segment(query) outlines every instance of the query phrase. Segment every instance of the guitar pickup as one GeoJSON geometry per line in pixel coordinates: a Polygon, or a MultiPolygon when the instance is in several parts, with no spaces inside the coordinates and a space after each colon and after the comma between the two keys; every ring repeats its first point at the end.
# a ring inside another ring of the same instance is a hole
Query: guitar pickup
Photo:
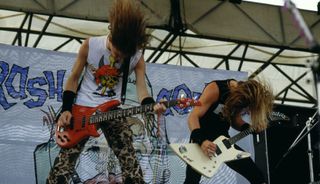
{"type": "Polygon", "coordinates": [[[74,128],[74,123],[73,119],[74,121],[73,116],[70,121],[70,123],[69,128],[72,129],[74,128]]]}
{"type": "Polygon", "coordinates": [[[220,148],[218,147],[220,146],[216,146],[216,152],[214,152],[218,155],[220,155],[222,152],[220,148]]]}
{"type": "Polygon", "coordinates": [[[231,148],[231,144],[228,139],[226,139],[222,140],[222,141],[224,145],[227,149],[231,148]]]}

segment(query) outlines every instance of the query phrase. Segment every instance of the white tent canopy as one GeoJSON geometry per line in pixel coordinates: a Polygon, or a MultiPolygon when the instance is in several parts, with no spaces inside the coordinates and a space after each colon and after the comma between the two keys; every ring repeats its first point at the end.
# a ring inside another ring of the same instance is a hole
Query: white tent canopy
{"type": "MultiPolygon", "coordinates": [[[[137,1],[147,16],[149,30],[152,37],[145,53],[147,62],[180,65],[207,68],[245,71],[249,73],[249,77],[257,76],[266,79],[271,82],[279,103],[284,103],[298,105],[316,106],[317,101],[312,72],[307,64],[307,60],[311,63],[317,59],[318,55],[310,51],[309,46],[301,36],[299,28],[295,25],[292,15],[282,7],[278,6],[246,2],[239,4],[233,4],[226,0],[222,1],[203,0],[199,1],[187,0],[176,1],[172,0],[143,0],[137,1]]],[[[90,36],[107,34],[108,16],[108,10],[113,1],[101,0],[82,1],[78,0],[20,0],[12,1],[0,0],[0,35],[0,42],[2,43],[71,52],[77,52],[82,40],[90,36]]],[[[312,32],[313,36],[318,39],[320,35],[319,16],[315,11],[300,10],[301,15],[312,32]]]]}

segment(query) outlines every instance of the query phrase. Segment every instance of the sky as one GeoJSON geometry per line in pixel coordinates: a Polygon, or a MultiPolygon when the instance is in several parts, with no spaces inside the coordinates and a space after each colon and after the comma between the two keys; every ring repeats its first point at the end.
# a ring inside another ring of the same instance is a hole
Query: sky
{"type": "MultiPolygon", "coordinates": [[[[320,0],[291,0],[296,6],[297,8],[302,9],[308,10],[317,11],[317,5],[320,0]]],[[[267,4],[280,5],[281,7],[284,3],[284,0],[244,0],[246,1],[262,3],[267,4]]]]}

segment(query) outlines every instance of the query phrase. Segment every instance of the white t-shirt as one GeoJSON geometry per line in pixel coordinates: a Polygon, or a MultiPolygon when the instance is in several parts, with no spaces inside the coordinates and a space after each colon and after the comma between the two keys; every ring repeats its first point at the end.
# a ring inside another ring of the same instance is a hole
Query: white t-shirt
{"type": "MultiPolygon", "coordinates": [[[[120,101],[121,97],[122,79],[122,73],[117,77],[112,77],[105,75],[97,80],[97,77],[95,77],[95,73],[104,66],[105,67],[109,65],[110,67],[110,60],[111,52],[107,48],[107,43],[108,41],[107,36],[101,36],[97,37],[91,37],[89,40],[89,48],[87,60],[87,64],[84,72],[83,77],[80,88],[77,94],[76,104],[84,106],[95,107],[108,101],[116,99],[120,101]]],[[[142,51],[137,51],[130,59],[129,75],[131,74],[142,55],[142,51]]],[[[117,60],[114,65],[115,68],[120,69],[121,65],[117,60]]]]}

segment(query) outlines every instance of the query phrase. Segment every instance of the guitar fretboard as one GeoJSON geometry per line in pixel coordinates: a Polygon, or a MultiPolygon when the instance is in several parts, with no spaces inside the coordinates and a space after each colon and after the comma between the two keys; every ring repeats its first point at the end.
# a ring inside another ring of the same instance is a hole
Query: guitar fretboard
{"type": "Polygon", "coordinates": [[[249,128],[245,130],[230,138],[229,139],[230,144],[232,145],[234,144],[238,141],[250,134],[254,132],[254,129],[253,128],[249,128]]]}
{"type": "MultiPolygon", "coordinates": [[[[153,106],[157,103],[153,103],[144,105],[141,106],[128,108],[126,109],[112,110],[107,112],[103,112],[98,114],[92,115],[90,118],[90,124],[100,123],[105,121],[109,121],[117,119],[119,119],[142,113],[152,112],[153,110],[153,106]]],[[[178,101],[176,100],[170,100],[172,101],[160,102],[163,103],[166,107],[170,107],[176,105],[178,101]]]]}

